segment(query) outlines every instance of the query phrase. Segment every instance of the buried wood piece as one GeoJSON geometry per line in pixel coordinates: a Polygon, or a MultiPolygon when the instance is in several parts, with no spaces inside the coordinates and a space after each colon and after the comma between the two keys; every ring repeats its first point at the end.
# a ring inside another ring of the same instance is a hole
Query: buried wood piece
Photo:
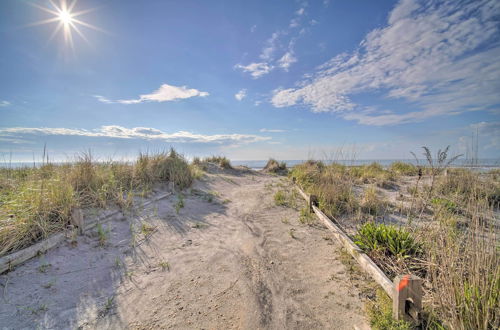
{"type": "Polygon", "coordinates": [[[393,318],[397,320],[402,320],[415,322],[418,326],[420,324],[422,305],[422,279],[413,275],[399,275],[394,280],[393,303],[393,318]]]}

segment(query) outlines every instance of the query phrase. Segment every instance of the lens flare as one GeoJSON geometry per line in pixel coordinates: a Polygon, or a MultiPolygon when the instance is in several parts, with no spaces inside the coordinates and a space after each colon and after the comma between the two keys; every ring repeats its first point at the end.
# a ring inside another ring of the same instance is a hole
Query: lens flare
{"type": "Polygon", "coordinates": [[[66,45],[72,48],[74,47],[73,40],[73,30],[84,40],[88,43],[87,39],[80,29],[81,26],[104,32],[103,30],[93,25],[76,18],[81,15],[88,13],[95,9],[90,9],[75,11],[74,10],[77,0],[73,0],[70,4],[65,0],[60,0],[58,5],[53,0],[49,0],[51,7],[44,7],[35,3],[30,3],[31,5],[53,16],[50,18],[29,24],[29,26],[42,25],[44,24],[57,23],[55,28],[48,41],[52,40],[61,30],[66,45]]]}

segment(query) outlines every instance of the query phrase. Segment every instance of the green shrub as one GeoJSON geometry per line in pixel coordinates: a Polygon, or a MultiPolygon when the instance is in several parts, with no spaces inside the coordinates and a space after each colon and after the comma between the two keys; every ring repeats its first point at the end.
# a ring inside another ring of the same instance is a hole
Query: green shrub
{"type": "Polygon", "coordinates": [[[398,161],[391,164],[390,169],[393,172],[400,175],[414,176],[418,175],[418,167],[412,164],[398,161]]]}
{"type": "Polygon", "coordinates": [[[354,238],[355,243],[366,252],[376,252],[391,257],[395,257],[399,259],[404,259],[421,254],[422,250],[421,244],[417,243],[409,232],[403,229],[396,228],[395,226],[382,224],[376,224],[369,222],[363,225],[359,228],[354,238]]]}

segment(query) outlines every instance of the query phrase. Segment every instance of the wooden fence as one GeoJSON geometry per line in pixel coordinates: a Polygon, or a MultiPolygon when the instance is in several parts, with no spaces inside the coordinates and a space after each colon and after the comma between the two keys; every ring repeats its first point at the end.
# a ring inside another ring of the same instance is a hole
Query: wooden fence
{"type": "Polygon", "coordinates": [[[297,185],[297,189],[308,204],[309,211],[317,216],[331,231],[336,238],[359,264],[361,268],[373,278],[385,291],[393,299],[393,317],[397,320],[403,319],[408,321],[412,321],[418,325],[421,321],[422,299],[422,279],[412,275],[403,275],[397,276],[392,282],[384,273],[350,238],[341,228],[336,220],[332,220],[321,211],[318,207],[318,200],[316,196],[307,194],[297,185]]]}

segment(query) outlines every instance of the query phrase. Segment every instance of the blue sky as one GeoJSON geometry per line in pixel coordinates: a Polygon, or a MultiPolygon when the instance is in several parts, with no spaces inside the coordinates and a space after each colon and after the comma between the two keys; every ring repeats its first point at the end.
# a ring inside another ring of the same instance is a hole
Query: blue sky
{"type": "MultiPolygon", "coordinates": [[[[42,8],[57,11],[49,1],[3,0],[0,8],[0,158],[27,161],[40,158],[45,143],[52,159],[63,160],[89,148],[100,158],[134,158],[139,151],[166,149],[172,146],[189,157],[222,154],[235,160],[324,158],[341,152],[359,159],[411,158],[409,151],[419,152],[423,144],[437,150],[451,144],[453,153],[464,153],[474,132],[479,131],[480,158],[500,158],[500,2],[493,0],[459,1],[297,1],[287,0],[247,1],[158,1],[94,0],[78,1],[72,9],[73,23],[78,29],[71,28],[72,42],[64,38],[63,28],[54,33],[59,23],[58,16],[42,8]],[[46,24],[35,24],[45,20],[52,21],[46,24]]],[[[62,8],[64,4],[54,0],[56,6],[62,8]]]]}

